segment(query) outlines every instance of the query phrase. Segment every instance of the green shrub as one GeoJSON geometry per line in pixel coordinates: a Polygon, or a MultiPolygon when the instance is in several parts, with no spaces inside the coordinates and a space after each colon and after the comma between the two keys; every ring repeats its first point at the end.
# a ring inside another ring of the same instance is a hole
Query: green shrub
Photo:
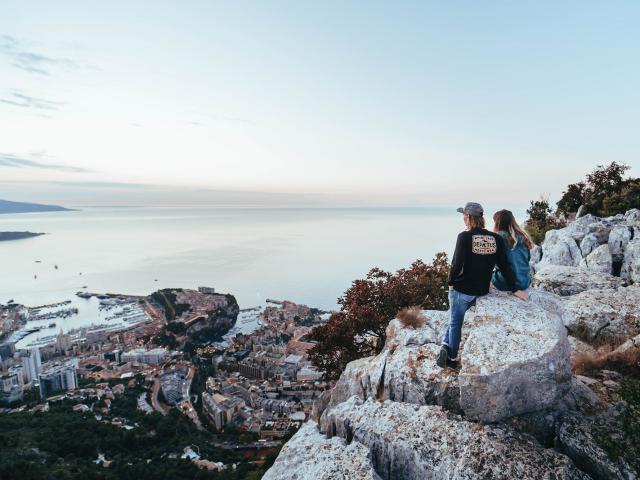
{"type": "Polygon", "coordinates": [[[606,166],[600,165],[590,173],[586,175],[585,181],[569,185],[557,204],[557,212],[566,214],[575,213],[580,206],[584,206],[585,212],[598,216],[612,216],[640,206],[640,179],[636,178],[624,179],[624,174],[631,167],[613,162],[606,166]]]}

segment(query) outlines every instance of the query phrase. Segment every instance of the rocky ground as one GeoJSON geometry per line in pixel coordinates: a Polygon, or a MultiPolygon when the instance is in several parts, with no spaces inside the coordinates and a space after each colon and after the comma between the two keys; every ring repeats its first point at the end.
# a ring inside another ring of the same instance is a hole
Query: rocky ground
{"type": "Polygon", "coordinates": [[[306,424],[286,445],[265,479],[467,479],[637,479],[640,451],[640,388],[637,377],[640,347],[640,210],[604,219],[585,215],[562,230],[548,232],[542,248],[534,252],[535,290],[527,304],[510,295],[496,292],[479,299],[465,317],[460,371],[436,367],[434,358],[448,320],[448,312],[424,311],[425,325],[414,330],[393,319],[388,326],[386,345],[380,354],[349,363],[335,387],[320,399],[313,410],[317,420],[306,424]]]}

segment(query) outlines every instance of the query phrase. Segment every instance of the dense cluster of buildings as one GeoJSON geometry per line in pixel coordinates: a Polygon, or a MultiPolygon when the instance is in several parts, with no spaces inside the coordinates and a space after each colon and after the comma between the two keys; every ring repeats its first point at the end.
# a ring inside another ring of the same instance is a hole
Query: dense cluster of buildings
{"type": "Polygon", "coordinates": [[[322,374],[310,362],[306,354],[315,344],[306,339],[312,324],[324,321],[326,317],[304,305],[298,305],[292,302],[274,302],[261,313],[262,327],[250,334],[237,336],[230,347],[212,355],[215,374],[206,381],[206,391],[202,394],[203,412],[213,429],[222,430],[230,424],[240,429],[257,433],[263,438],[280,438],[307,418],[315,400],[328,386],[321,380],[322,374]]]}
{"type": "MultiPolygon", "coordinates": [[[[202,421],[212,431],[246,431],[258,434],[263,442],[277,445],[280,439],[307,419],[314,402],[329,386],[321,380],[323,373],[313,366],[306,355],[315,344],[307,338],[313,326],[327,319],[323,312],[290,302],[272,302],[254,315],[259,328],[251,333],[238,335],[228,344],[209,343],[198,350],[198,364],[208,365],[209,373],[202,390],[203,378],[199,378],[198,392],[191,392],[196,367],[178,352],[156,347],[148,340],[161,332],[166,320],[158,307],[149,306],[151,322],[117,331],[86,331],[81,340],[61,332],[44,347],[16,351],[13,343],[0,344],[0,400],[5,406],[19,403],[26,388],[39,392],[40,404],[31,403],[32,411],[46,411],[49,402],[65,398],[79,401],[72,409],[78,412],[92,412],[97,416],[108,416],[113,398],[124,391],[124,384],[143,386],[136,395],[138,410],[147,413],[157,412],[165,415],[171,408],[176,408],[192,420],[198,428],[204,428],[202,421]],[[80,388],[78,377],[92,379],[95,386],[80,388]],[[110,388],[114,382],[123,382],[110,388]]],[[[228,300],[211,288],[202,287],[197,290],[175,290],[177,304],[188,304],[192,308],[180,314],[181,320],[187,323],[198,315],[204,315],[228,300]]]]}

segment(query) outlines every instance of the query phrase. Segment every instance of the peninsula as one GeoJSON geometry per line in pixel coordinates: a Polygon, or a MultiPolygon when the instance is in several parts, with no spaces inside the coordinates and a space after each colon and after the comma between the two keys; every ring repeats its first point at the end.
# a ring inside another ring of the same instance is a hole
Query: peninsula
{"type": "Polygon", "coordinates": [[[0,199],[0,214],[19,213],[40,212],[63,211],[68,211],[73,210],[61,206],[53,205],[49,205],[33,203],[17,202],[0,199]]]}
{"type": "Polygon", "coordinates": [[[45,235],[45,233],[40,233],[25,231],[20,232],[0,232],[0,241],[4,241],[15,240],[30,238],[45,235]]]}

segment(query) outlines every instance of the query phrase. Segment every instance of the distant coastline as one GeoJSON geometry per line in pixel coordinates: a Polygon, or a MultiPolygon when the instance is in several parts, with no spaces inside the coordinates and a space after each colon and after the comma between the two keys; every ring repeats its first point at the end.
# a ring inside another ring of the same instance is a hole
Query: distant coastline
{"type": "Polygon", "coordinates": [[[23,239],[35,237],[45,235],[45,233],[40,233],[25,231],[21,232],[0,232],[0,241],[6,241],[23,239]]]}
{"type": "Polygon", "coordinates": [[[32,203],[8,201],[0,199],[0,214],[22,213],[41,212],[64,211],[71,211],[74,209],[69,209],[61,206],[32,203]]]}

